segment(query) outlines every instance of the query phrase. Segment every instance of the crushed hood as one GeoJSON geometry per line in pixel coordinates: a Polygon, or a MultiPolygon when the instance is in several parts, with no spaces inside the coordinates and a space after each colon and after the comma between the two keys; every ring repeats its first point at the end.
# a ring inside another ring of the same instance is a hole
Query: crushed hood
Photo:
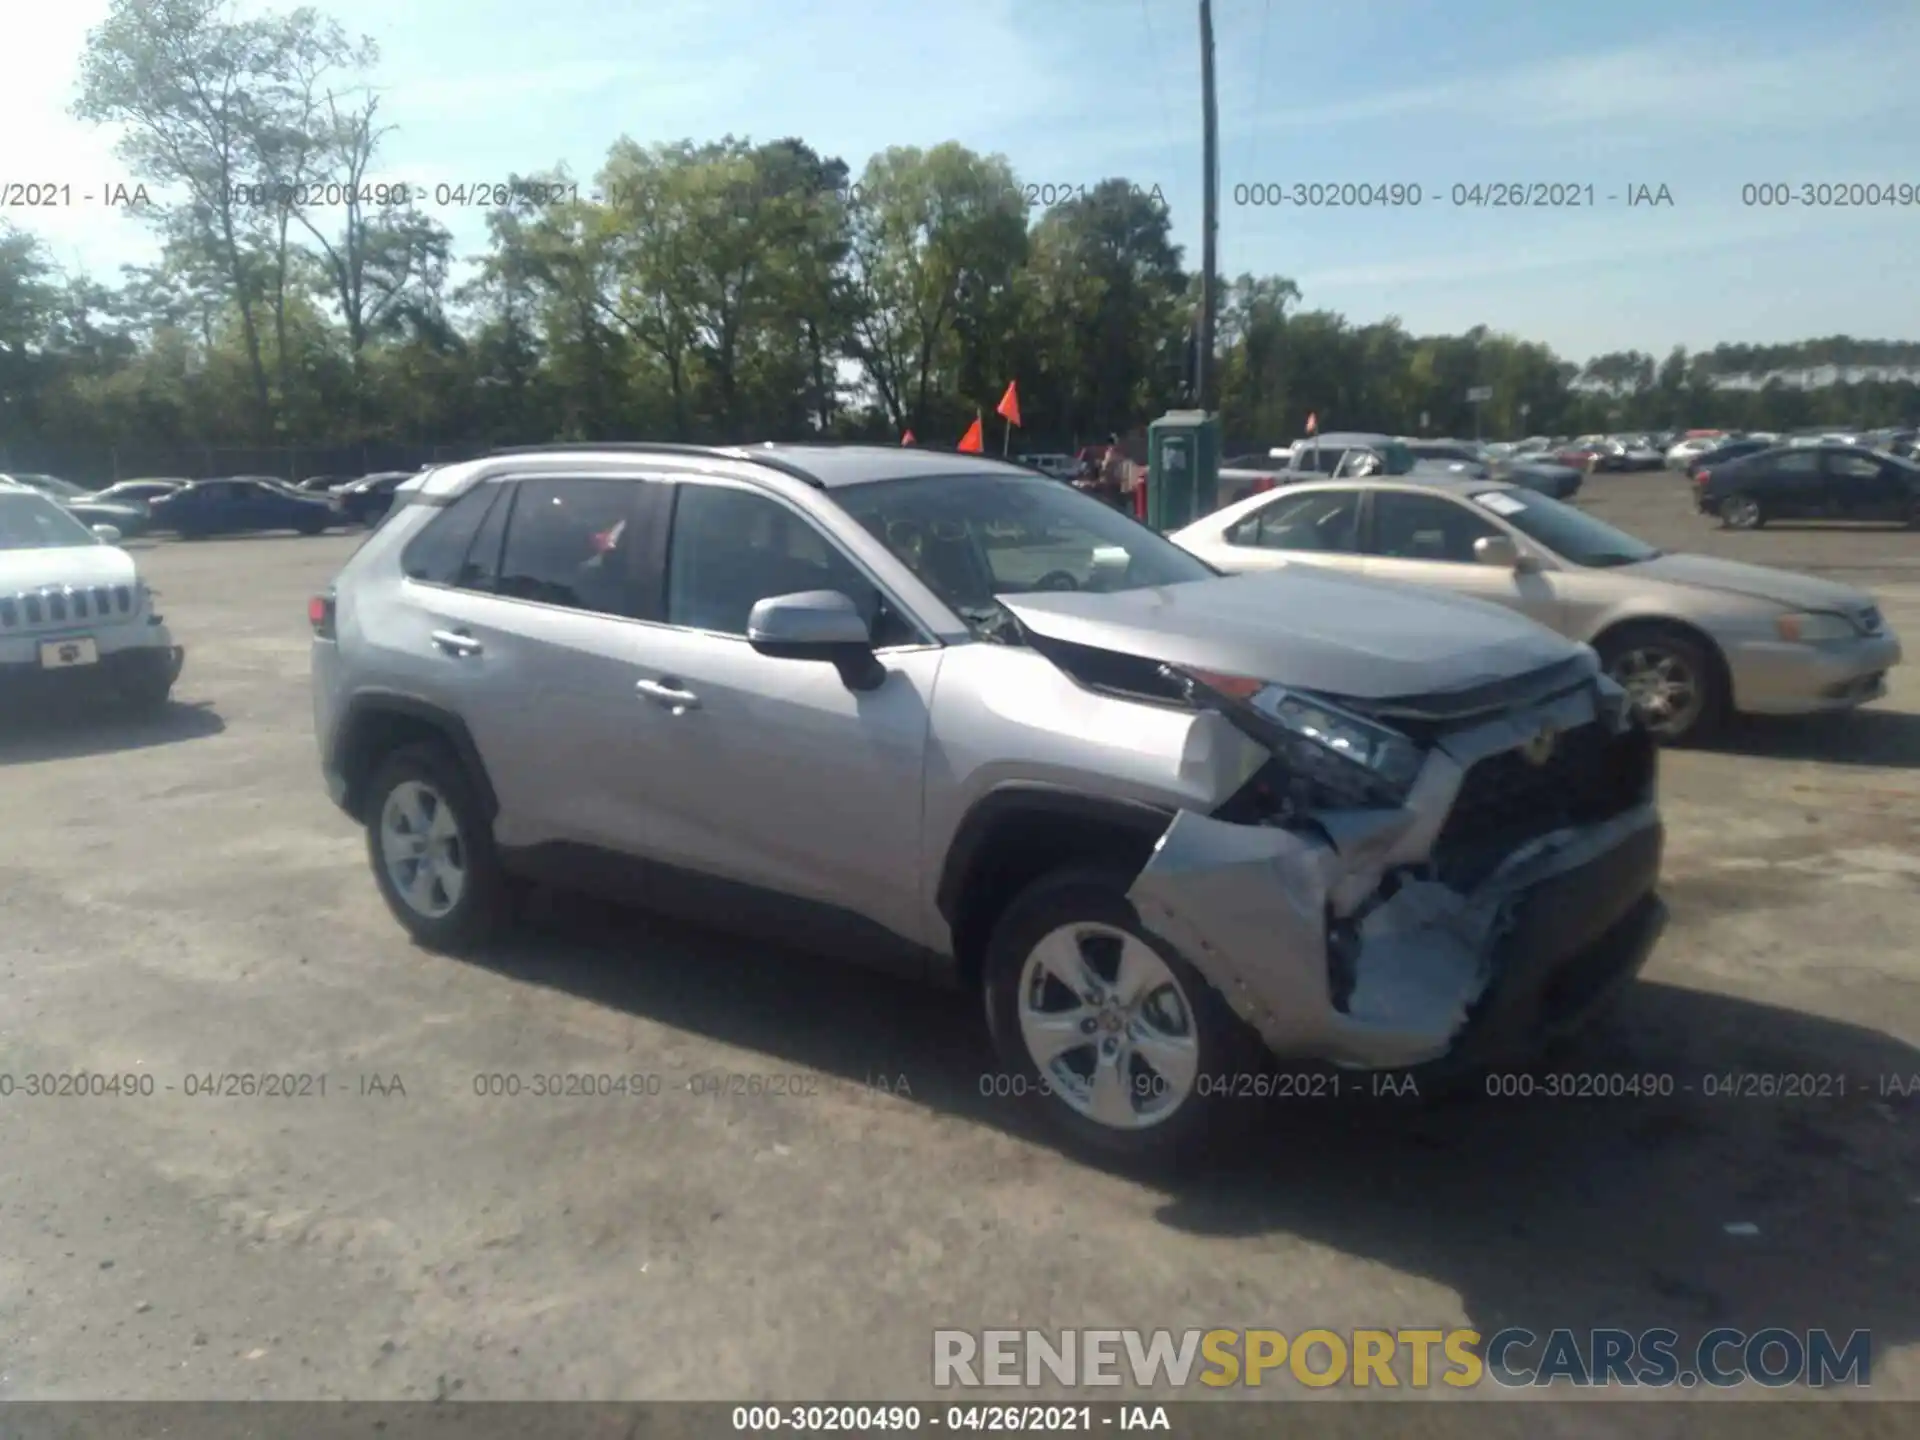
{"type": "Polygon", "coordinates": [[[1472,690],[1567,662],[1582,649],[1544,627],[1491,603],[1396,583],[1353,577],[1309,565],[1289,565],[1278,570],[1107,594],[1076,592],[1014,594],[998,597],[1038,637],[1183,666],[1236,674],[1355,700],[1384,700],[1472,690]]]}
{"type": "Polygon", "coordinates": [[[1656,580],[1711,589],[1774,602],[1788,608],[1854,611],[1875,604],[1871,594],[1839,583],[1786,570],[1694,554],[1665,554],[1616,571],[1656,580]]]}

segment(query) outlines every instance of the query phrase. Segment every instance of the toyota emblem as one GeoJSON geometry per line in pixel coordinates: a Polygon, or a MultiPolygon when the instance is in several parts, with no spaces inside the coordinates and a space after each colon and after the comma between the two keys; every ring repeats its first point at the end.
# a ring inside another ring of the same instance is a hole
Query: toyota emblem
{"type": "Polygon", "coordinates": [[[1551,759],[1557,747],[1559,731],[1552,723],[1546,723],[1521,749],[1522,758],[1529,764],[1536,767],[1543,766],[1551,759]]]}

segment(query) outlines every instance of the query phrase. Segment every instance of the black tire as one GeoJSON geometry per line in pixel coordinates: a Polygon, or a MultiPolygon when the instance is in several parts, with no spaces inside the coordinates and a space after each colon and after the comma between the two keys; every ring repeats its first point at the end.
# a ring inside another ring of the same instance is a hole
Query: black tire
{"type": "Polygon", "coordinates": [[[1628,626],[1604,637],[1596,648],[1607,674],[1626,685],[1619,672],[1631,665],[1639,669],[1638,657],[1663,654],[1690,676],[1699,698],[1697,705],[1663,723],[1641,716],[1656,740],[1665,745],[1699,745],[1720,731],[1729,716],[1731,698],[1725,672],[1718,656],[1688,633],[1670,625],[1651,623],[1628,626]]]}
{"type": "Polygon", "coordinates": [[[505,930],[513,915],[512,888],[500,864],[489,821],[466,769],[450,748],[434,741],[401,746],[383,759],[368,787],[364,809],[369,859],[379,889],[390,910],[418,943],[432,950],[455,954],[475,950],[505,930]],[[410,783],[426,786],[446,805],[457,825],[464,878],[458,898],[444,914],[428,915],[409,902],[395,883],[382,848],[382,822],[388,799],[398,787],[410,783]]]}
{"type": "Polygon", "coordinates": [[[298,534],[304,537],[314,537],[323,533],[327,527],[327,522],[304,521],[296,527],[298,534]]]}
{"type": "Polygon", "coordinates": [[[1719,514],[1723,528],[1738,530],[1756,530],[1764,527],[1767,517],[1764,507],[1757,498],[1739,492],[1725,498],[1719,504],[1719,514]]]}
{"type": "Polygon", "coordinates": [[[114,688],[125,707],[136,714],[147,715],[161,710],[168,704],[176,677],[170,667],[152,666],[137,669],[116,677],[114,688]]]}
{"type": "Polygon", "coordinates": [[[1010,903],[994,926],[983,964],[984,997],[990,1035],[1006,1081],[991,1091],[1028,1104],[1073,1145],[1095,1156],[1157,1167],[1207,1159],[1243,1130],[1254,1107],[1244,1099],[1229,1099],[1226,1085],[1198,1084],[1167,1116],[1142,1129],[1121,1129],[1101,1123],[1071,1107],[1042,1076],[1019,1027],[1021,977],[1030,953],[1045,936],[1076,921],[1121,930],[1150,946],[1177,980],[1198,1049],[1198,1075],[1211,1078],[1267,1069],[1271,1061],[1253,1031],[1233,1013],[1224,998],[1189,963],[1147,931],[1126,896],[1131,876],[1116,869],[1092,867],[1059,870],[1034,882],[1010,903]]]}

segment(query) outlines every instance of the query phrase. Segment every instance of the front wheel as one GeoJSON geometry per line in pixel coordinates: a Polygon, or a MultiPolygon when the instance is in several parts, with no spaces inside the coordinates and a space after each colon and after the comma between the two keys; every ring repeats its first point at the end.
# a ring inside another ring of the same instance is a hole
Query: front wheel
{"type": "Polygon", "coordinates": [[[1638,718],[1659,742],[1668,744],[1699,743],[1720,727],[1727,713],[1730,699],[1716,658],[1688,634],[1658,626],[1632,627],[1606,639],[1598,648],[1606,673],[1623,687],[1638,718]]]}
{"type": "Polygon", "coordinates": [[[1264,1051],[1216,990],[1181,957],[1145,930],[1125,892],[1130,880],[1117,872],[1072,869],[1040,879],[1012,902],[994,929],[983,970],[989,1028],[1007,1081],[993,1091],[1030,1100],[1070,1141],[1104,1155],[1147,1163],[1196,1158],[1232,1132],[1226,1076],[1265,1063],[1264,1051]]]}

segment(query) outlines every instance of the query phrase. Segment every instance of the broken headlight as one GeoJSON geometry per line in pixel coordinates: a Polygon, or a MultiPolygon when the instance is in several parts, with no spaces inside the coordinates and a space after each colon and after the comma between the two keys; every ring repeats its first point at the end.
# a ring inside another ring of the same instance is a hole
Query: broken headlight
{"type": "Polygon", "coordinates": [[[1226,712],[1275,753],[1296,782],[1295,798],[1312,805],[1375,806],[1402,802],[1425,763],[1419,746],[1400,732],[1311,694],[1249,678],[1165,668],[1220,702],[1226,712]]]}

